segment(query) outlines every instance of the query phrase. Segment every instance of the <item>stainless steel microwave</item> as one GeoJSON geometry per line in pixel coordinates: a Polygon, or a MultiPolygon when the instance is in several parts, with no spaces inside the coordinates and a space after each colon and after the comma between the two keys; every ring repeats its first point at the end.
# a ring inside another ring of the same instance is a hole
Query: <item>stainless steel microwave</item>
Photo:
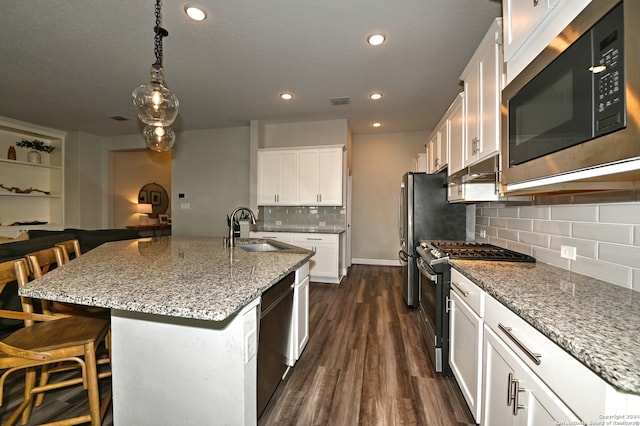
{"type": "MultiPolygon", "coordinates": [[[[502,94],[501,119],[502,189],[506,193],[550,177],[563,177],[570,181],[580,172],[628,161],[640,157],[640,31],[637,24],[640,20],[640,2],[632,0],[593,0],[543,52],[504,89],[502,94]]],[[[605,179],[586,176],[587,180],[605,179]]]]}

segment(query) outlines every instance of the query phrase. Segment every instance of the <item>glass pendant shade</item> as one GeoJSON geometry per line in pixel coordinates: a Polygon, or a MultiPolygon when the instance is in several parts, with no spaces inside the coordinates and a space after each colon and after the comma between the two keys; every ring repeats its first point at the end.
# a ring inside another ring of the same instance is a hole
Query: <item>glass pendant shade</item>
{"type": "Polygon", "coordinates": [[[164,85],[163,74],[162,68],[153,66],[151,68],[151,82],[148,84],[141,85],[134,90],[132,94],[132,101],[136,111],[137,115],[141,122],[149,126],[160,126],[165,127],[170,126],[178,115],[179,106],[179,102],[175,95],[164,85]]]}
{"type": "Polygon", "coordinates": [[[146,126],[143,131],[143,135],[148,149],[159,152],[171,151],[175,141],[175,134],[171,128],[160,126],[146,126]]]}

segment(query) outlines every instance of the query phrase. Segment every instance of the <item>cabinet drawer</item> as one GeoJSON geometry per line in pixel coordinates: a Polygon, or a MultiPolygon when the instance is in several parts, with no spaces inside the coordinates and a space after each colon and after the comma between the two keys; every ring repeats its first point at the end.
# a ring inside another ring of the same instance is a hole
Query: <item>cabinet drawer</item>
{"type": "Polygon", "coordinates": [[[291,233],[291,242],[296,243],[309,243],[316,244],[320,243],[333,244],[338,244],[338,234],[330,234],[308,233],[291,233]]]}
{"type": "Polygon", "coordinates": [[[583,421],[597,421],[602,414],[612,414],[612,410],[617,410],[607,404],[607,392],[614,389],[589,369],[529,324],[491,296],[486,296],[486,304],[485,323],[506,345],[510,347],[523,362],[565,402],[583,421]]]}
{"type": "Polygon", "coordinates": [[[485,292],[478,286],[455,269],[451,268],[451,291],[456,293],[479,317],[484,317],[485,313],[485,292]]]}

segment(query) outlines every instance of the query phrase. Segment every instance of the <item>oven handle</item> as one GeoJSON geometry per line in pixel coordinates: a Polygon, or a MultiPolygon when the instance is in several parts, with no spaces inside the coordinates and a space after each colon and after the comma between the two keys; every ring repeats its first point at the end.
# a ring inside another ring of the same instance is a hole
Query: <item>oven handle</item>
{"type": "Polygon", "coordinates": [[[437,274],[431,269],[429,265],[424,262],[419,260],[417,263],[417,266],[421,273],[435,283],[437,282],[437,274]]]}
{"type": "Polygon", "coordinates": [[[398,254],[401,261],[404,262],[408,262],[409,255],[406,251],[402,250],[400,250],[398,254]]]}

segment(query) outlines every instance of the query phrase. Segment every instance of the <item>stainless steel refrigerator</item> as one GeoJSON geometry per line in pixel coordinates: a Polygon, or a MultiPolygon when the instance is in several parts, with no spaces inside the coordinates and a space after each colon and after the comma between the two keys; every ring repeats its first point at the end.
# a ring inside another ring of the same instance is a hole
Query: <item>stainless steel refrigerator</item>
{"type": "Polygon", "coordinates": [[[416,263],[417,254],[415,250],[421,240],[455,240],[464,241],[466,237],[466,208],[464,204],[448,203],[447,198],[447,185],[446,171],[436,174],[416,173],[412,172],[406,173],[403,177],[400,189],[398,215],[400,243],[401,247],[399,253],[403,274],[404,287],[403,292],[404,299],[408,306],[419,308],[419,274],[416,263]]]}

